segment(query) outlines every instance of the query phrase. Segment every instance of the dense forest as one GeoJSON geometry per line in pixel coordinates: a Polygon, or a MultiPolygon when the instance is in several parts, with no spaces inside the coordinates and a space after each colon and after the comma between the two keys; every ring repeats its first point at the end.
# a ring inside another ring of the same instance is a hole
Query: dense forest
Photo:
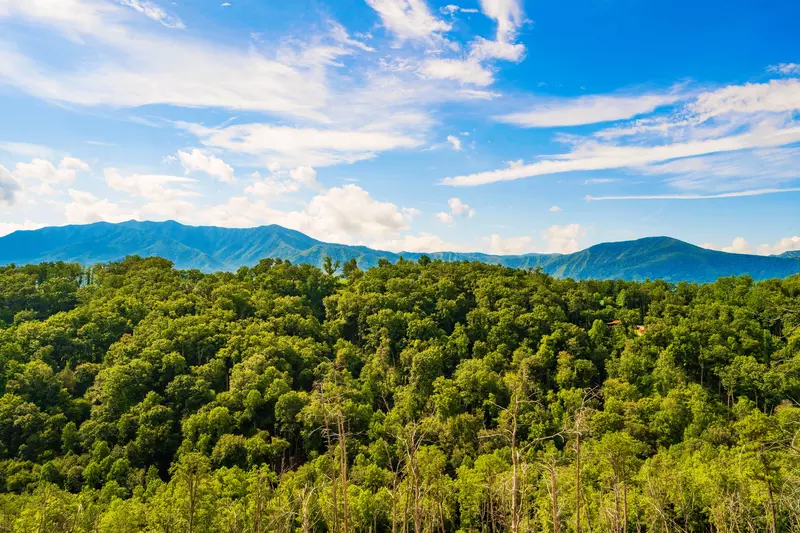
{"type": "Polygon", "coordinates": [[[363,270],[353,261],[340,266],[329,260],[323,269],[267,258],[254,267],[212,274],[177,270],[165,259],[136,257],[90,268],[64,263],[0,267],[0,532],[182,532],[481,533],[787,532],[800,530],[800,276],[756,283],[750,278],[723,278],[711,285],[559,280],[535,270],[519,270],[477,263],[432,261],[425,256],[363,270]]]}

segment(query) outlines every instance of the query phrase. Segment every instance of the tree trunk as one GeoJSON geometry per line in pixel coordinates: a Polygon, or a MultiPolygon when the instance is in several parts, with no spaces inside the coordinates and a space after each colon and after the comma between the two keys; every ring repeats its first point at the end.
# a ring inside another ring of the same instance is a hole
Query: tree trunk
{"type": "Polygon", "coordinates": [[[519,482],[518,478],[519,460],[517,449],[517,428],[519,400],[519,391],[516,391],[514,396],[513,415],[513,422],[511,440],[511,450],[513,467],[512,482],[511,507],[512,533],[519,533],[520,523],[520,517],[518,497],[519,495],[519,482]]]}
{"type": "Polygon", "coordinates": [[[581,533],[581,435],[579,430],[576,437],[576,515],[576,525],[575,529],[576,533],[581,533]]]}
{"type": "Polygon", "coordinates": [[[347,492],[347,464],[345,422],[341,407],[341,403],[337,401],[338,415],[339,447],[340,449],[340,462],[342,486],[343,513],[344,529],[344,533],[349,533],[349,516],[347,492]]]}
{"type": "Polygon", "coordinates": [[[552,516],[553,524],[553,533],[560,533],[559,507],[558,498],[557,476],[556,471],[556,466],[554,463],[550,471],[551,495],[552,516]]]}

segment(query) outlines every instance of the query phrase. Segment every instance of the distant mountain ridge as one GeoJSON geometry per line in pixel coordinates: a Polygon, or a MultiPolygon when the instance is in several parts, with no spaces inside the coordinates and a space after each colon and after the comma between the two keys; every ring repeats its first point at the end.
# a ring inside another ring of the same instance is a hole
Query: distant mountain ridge
{"type": "MultiPolygon", "coordinates": [[[[374,267],[381,258],[395,262],[400,256],[414,261],[424,254],[416,252],[397,253],[319,241],[297,231],[274,225],[240,229],[232,228],[187,226],[173,221],[161,222],[128,221],[116,224],[101,222],[85,225],[74,225],[15,232],[0,239],[0,264],[22,264],[59,261],[93,264],[118,260],[128,255],[159,256],[169,259],[180,269],[198,269],[204,271],[235,270],[242,266],[252,266],[265,256],[321,265],[326,255],[343,262],[354,257],[362,268],[374,267]]],[[[426,253],[430,258],[448,261],[477,261],[517,268],[539,268],[553,276],[580,279],[625,279],[630,280],[661,279],[674,282],[682,281],[711,282],[723,276],[749,275],[756,279],[781,278],[800,273],[800,263],[790,255],[768,257],[720,252],[703,248],[670,237],[651,237],[631,241],[604,243],[571,254],[531,254],[502,256],[477,253],[444,252],[426,253]]]]}

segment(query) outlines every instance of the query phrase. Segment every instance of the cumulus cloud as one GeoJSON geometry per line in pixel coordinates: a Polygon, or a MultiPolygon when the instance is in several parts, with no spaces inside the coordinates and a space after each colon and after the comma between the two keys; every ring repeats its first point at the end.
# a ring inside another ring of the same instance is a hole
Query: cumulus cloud
{"type": "Polygon", "coordinates": [[[754,251],[751,246],[744,237],[735,237],[730,245],[724,246],[717,245],[713,243],[704,243],[702,247],[731,253],[750,254],[754,251]]]}
{"type": "MultiPolygon", "coordinates": [[[[78,172],[91,170],[88,164],[78,158],[70,157],[64,157],[57,166],[48,160],[36,158],[29,163],[18,162],[12,174],[16,182],[20,183],[33,182],[32,190],[38,194],[51,195],[55,193],[55,187],[73,182],[77,178],[78,172]]],[[[7,178],[5,183],[10,183],[7,178]]]]}
{"type": "Polygon", "coordinates": [[[460,139],[459,138],[452,135],[448,135],[447,137],[447,141],[451,144],[452,148],[457,151],[461,151],[462,149],[462,143],[460,139]]]}
{"type": "Polygon", "coordinates": [[[0,237],[7,235],[16,231],[25,230],[33,230],[38,229],[45,226],[43,224],[35,223],[29,220],[26,220],[22,223],[0,223],[0,237]]]}
{"type": "Polygon", "coordinates": [[[556,205],[552,205],[548,210],[550,212],[558,212],[562,211],[562,208],[556,205]]]}
{"type": "Polygon", "coordinates": [[[735,237],[730,245],[720,245],[713,243],[704,243],[701,247],[722,251],[733,253],[748,254],[771,255],[779,255],[788,251],[800,250],[800,236],[784,237],[774,244],[762,244],[755,246],[751,245],[744,237],[735,237]]]}
{"type": "Polygon", "coordinates": [[[15,172],[15,175],[18,179],[36,181],[50,185],[66,183],[70,183],[76,179],[78,171],[87,171],[91,169],[88,164],[79,159],[71,157],[64,157],[57,167],[47,160],[41,159],[34,159],[29,163],[17,163],[15,172]]]}
{"type": "Polygon", "coordinates": [[[492,235],[484,238],[485,247],[488,253],[495,255],[517,255],[533,251],[532,250],[533,239],[528,236],[521,236],[504,238],[497,234],[492,235]]]}
{"type": "Polygon", "coordinates": [[[290,170],[289,174],[290,178],[297,182],[304,187],[313,188],[318,188],[319,186],[316,180],[317,172],[313,167],[302,166],[290,170]]]}
{"type": "Polygon", "coordinates": [[[276,200],[299,191],[300,187],[299,183],[287,180],[279,180],[271,177],[263,180],[259,179],[245,188],[245,193],[260,197],[269,201],[276,200]]]}
{"type": "Polygon", "coordinates": [[[467,204],[457,197],[453,197],[448,200],[448,205],[451,211],[455,215],[460,216],[464,216],[473,217],[477,212],[467,204]]]}
{"type": "Polygon", "coordinates": [[[367,191],[353,184],[348,184],[341,187],[335,187],[314,196],[301,210],[283,211],[270,207],[268,199],[241,197],[232,197],[225,203],[209,206],[195,216],[195,221],[233,227],[249,227],[274,223],[296,229],[321,240],[349,244],[370,244],[398,237],[403,232],[409,230],[411,221],[419,212],[415,209],[405,209],[393,203],[374,199],[367,191]]]}
{"type": "Polygon", "coordinates": [[[580,239],[588,233],[588,229],[578,224],[570,224],[566,225],[553,225],[543,231],[541,235],[546,244],[546,248],[545,252],[566,254],[573,253],[580,250],[580,239]]]}
{"type": "Polygon", "coordinates": [[[450,225],[454,224],[454,217],[450,213],[444,212],[440,212],[433,215],[440,222],[444,224],[450,225]]]}
{"type": "Polygon", "coordinates": [[[790,237],[781,238],[777,243],[771,245],[767,244],[758,245],[758,253],[765,255],[781,254],[788,251],[800,250],[800,236],[794,236],[790,237]]]}
{"type": "Polygon", "coordinates": [[[262,198],[269,201],[276,200],[299,191],[304,187],[318,190],[322,190],[320,184],[316,181],[317,171],[311,167],[298,167],[287,172],[281,170],[276,166],[272,166],[271,170],[271,175],[262,180],[260,174],[257,172],[253,174],[254,182],[245,188],[245,192],[262,198]]]}
{"type": "Polygon", "coordinates": [[[21,188],[19,183],[9,170],[0,165],[0,204],[11,205],[15,203],[19,192],[21,188]]]}
{"type": "Polygon", "coordinates": [[[178,151],[178,157],[186,172],[200,171],[217,178],[221,181],[227,183],[235,182],[234,169],[222,160],[214,155],[207,155],[198,149],[194,149],[190,152],[178,151]]]}
{"type": "Polygon", "coordinates": [[[65,206],[65,214],[68,223],[75,224],[87,224],[102,221],[113,222],[115,223],[139,218],[138,213],[133,210],[129,210],[122,207],[118,204],[111,202],[107,199],[100,199],[91,193],[73,189],[69,189],[69,195],[72,201],[65,206]]]}
{"type": "Polygon", "coordinates": [[[448,206],[450,210],[449,212],[441,212],[434,214],[434,217],[444,224],[454,225],[456,217],[473,217],[476,213],[476,211],[457,197],[453,197],[448,200],[448,206]]]}

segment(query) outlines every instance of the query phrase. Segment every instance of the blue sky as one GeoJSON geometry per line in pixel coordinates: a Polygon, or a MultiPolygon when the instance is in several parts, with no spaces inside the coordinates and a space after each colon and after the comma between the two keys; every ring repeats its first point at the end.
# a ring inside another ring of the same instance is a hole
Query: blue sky
{"type": "Polygon", "coordinates": [[[0,0],[0,234],[43,226],[137,219],[241,227],[275,223],[297,229],[319,239],[402,251],[476,250],[494,253],[571,252],[599,242],[665,234],[712,248],[767,254],[800,248],[800,39],[797,35],[798,1],[775,1],[766,9],[757,2],[704,0],[657,3],[640,0],[570,0],[550,3],[515,0],[227,0],[0,0]]]}

